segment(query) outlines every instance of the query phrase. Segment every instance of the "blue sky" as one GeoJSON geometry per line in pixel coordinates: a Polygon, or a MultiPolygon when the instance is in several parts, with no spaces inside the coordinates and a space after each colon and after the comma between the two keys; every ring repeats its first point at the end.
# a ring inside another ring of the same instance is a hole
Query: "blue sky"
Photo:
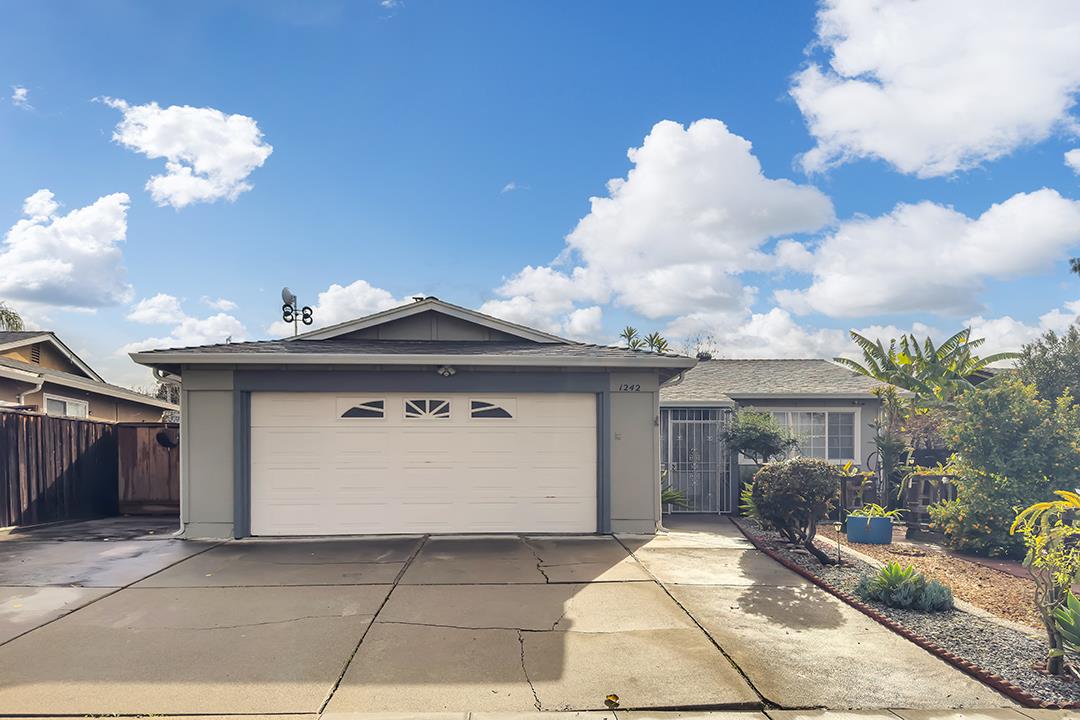
{"type": "Polygon", "coordinates": [[[267,337],[275,331],[281,285],[288,285],[327,322],[379,309],[420,292],[592,341],[611,342],[625,322],[730,356],[830,356],[845,349],[844,330],[947,332],[972,321],[997,347],[1012,347],[1046,329],[1063,327],[1080,312],[1080,279],[1067,273],[1067,258],[1080,252],[1080,157],[1071,168],[1064,155],[1080,145],[1073,106],[1080,83],[1080,12],[1069,2],[987,3],[982,21],[957,4],[915,3],[792,3],[354,2],[34,3],[8,6],[0,33],[0,210],[0,296],[38,326],[51,328],[113,381],[149,384],[121,349],[267,337]],[[83,207],[86,223],[62,222],[83,207]],[[23,202],[36,194],[37,221],[23,202]],[[165,174],[157,195],[146,183],[165,174]]]}

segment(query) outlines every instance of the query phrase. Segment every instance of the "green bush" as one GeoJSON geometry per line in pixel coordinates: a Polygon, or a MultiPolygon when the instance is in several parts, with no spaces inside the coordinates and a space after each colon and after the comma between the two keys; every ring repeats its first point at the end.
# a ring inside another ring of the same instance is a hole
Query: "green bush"
{"type": "Polygon", "coordinates": [[[791,542],[802,545],[823,563],[832,563],[832,558],[815,546],[813,542],[819,521],[825,518],[836,505],[839,491],[839,477],[836,468],[823,459],[799,457],[788,460],[770,463],[764,466],[755,474],[751,492],[751,500],[760,519],[776,530],[791,542]]]}
{"type": "Polygon", "coordinates": [[[757,465],[782,456],[797,445],[797,441],[786,428],[780,425],[772,415],[767,412],[743,408],[736,411],[723,435],[725,441],[732,452],[741,454],[749,458],[757,465]]]}
{"type": "Polygon", "coordinates": [[[1038,397],[1034,387],[1014,379],[962,396],[945,432],[955,452],[957,500],[931,506],[930,513],[934,526],[944,532],[948,543],[958,549],[983,555],[1020,557],[1024,550],[1022,540],[1008,532],[1018,510],[1034,503],[1052,498],[1054,490],[1071,488],[1080,474],[1080,408],[1067,393],[1052,402],[1038,397]]]}
{"type": "Polygon", "coordinates": [[[873,574],[867,574],[862,577],[857,588],[857,594],[864,600],[879,602],[890,607],[912,609],[922,612],[937,612],[953,609],[953,597],[949,588],[935,580],[929,581],[911,565],[905,568],[892,561],[873,574]]]}

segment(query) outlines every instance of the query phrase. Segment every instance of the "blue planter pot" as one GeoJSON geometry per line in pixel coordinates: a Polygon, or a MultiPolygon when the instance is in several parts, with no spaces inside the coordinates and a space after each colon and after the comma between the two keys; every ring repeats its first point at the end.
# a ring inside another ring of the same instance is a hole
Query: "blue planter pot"
{"type": "Polygon", "coordinates": [[[846,535],[849,542],[868,544],[892,544],[892,520],[888,518],[877,517],[873,518],[849,517],[847,521],[846,535]]]}

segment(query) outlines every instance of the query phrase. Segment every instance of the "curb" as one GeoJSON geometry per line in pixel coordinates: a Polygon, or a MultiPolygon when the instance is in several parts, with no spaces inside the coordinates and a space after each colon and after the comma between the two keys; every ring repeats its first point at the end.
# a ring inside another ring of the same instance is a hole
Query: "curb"
{"type": "Polygon", "coordinates": [[[1028,709],[1080,709],[1080,702],[1061,705],[1044,702],[1008,680],[974,664],[901,625],[851,594],[836,587],[815,575],[766,544],[764,540],[748,530],[740,519],[732,518],[733,523],[755,548],[787,568],[904,638],[910,641],[964,673],[992,687],[1028,709]]]}

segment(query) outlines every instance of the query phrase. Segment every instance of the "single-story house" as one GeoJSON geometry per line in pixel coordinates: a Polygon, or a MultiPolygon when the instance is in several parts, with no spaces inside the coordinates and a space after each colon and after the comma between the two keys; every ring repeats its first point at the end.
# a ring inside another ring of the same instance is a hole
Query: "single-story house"
{"type": "Polygon", "coordinates": [[[60,416],[121,422],[160,421],[164,412],[174,412],[179,409],[177,405],[108,383],[54,334],[48,331],[0,331],[0,407],[20,408],[60,416]]]}
{"type": "Polygon", "coordinates": [[[661,389],[661,463],[666,472],[665,482],[687,494],[687,508],[668,508],[674,512],[736,512],[741,483],[749,478],[756,468],[748,458],[731,456],[721,437],[734,409],[744,406],[770,412],[799,439],[797,454],[821,458],[842,465],[850,461],[864,469],[873,467],[874,433],[871,424],[877,420],[882,405],[874,391],[881,383],[824,359],[703,359],[678,382],[673,382],[661,389]]]}
{"type": "Polygon", "coordinates": [[[389,533],[536,533],[655,532],[659,522],[660,386],[697,364],[693,358],[577,343],[428,297],[404,306],[285,339],[149,351],[131,354],[136,362],[181,378],[181,521],[186,537],[233,537],[389,533]]]}

